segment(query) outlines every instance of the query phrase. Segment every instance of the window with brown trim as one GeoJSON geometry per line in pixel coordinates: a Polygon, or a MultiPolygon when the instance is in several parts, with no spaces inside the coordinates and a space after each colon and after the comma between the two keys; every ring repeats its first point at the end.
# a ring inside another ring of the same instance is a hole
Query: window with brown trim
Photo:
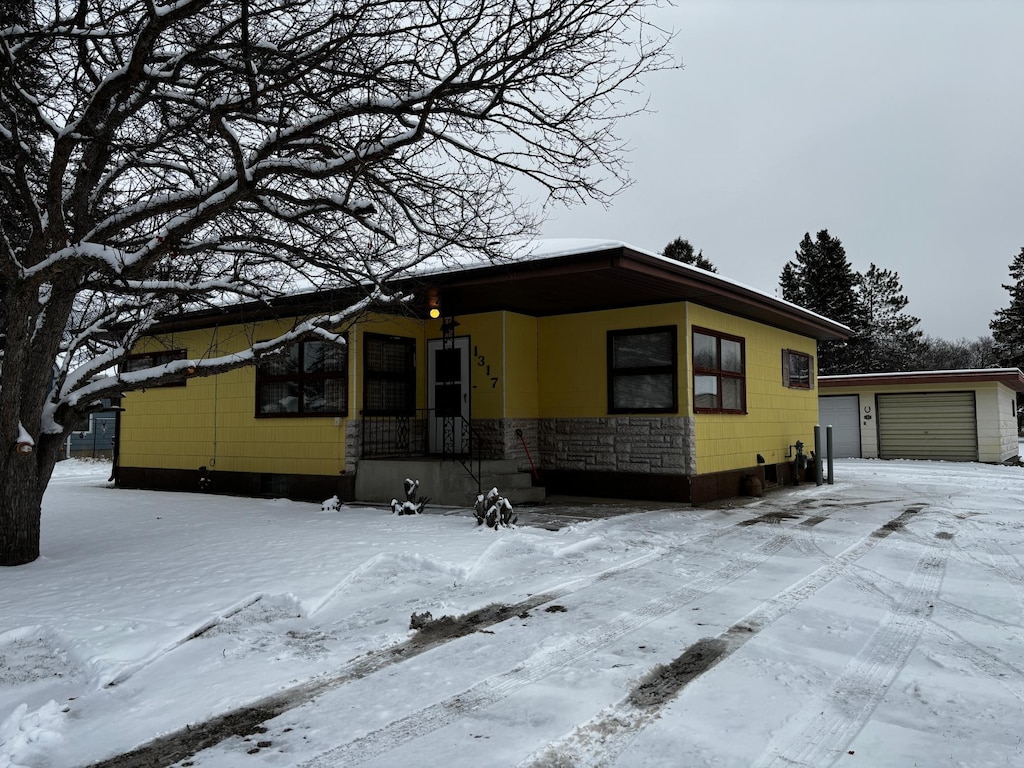
{"type": "Polygon", "coordinates": [[[413,338],[367,333],[363,335],[363,413],[367,415],[412,415],[415,411],[416,377],[415,342],[413,338]]]}
{"type": "Polygon", "coordinates": [[[694,384],[693,406],[696,413],[732,413],[741,414],[746,412],[745,389],[745,342],[743,338],[707,329],[694,327],[693,332],[692,355],[694,384]]]}
{"type": "MultiPolygon", "coordinates": [[[[173,349],[154,352],[128,355],[124,360],[121,366],[121,371],[125,373],[137,371],[159,366],[173,361],[186,359],[187,349],[173,349]]],[[[183,371],[181,380],[149,385],[145,388],[157,388],[180,387],[186,386],[186,379],[183,371]]]]}
{"type": "Polygon", "coordinates": [[[807,354],[793,350],[785,349],[782,352],[782,369],[783,385],[788,388],[807,389],[813,389],[813,357],[807,354]]]}
{"type": "Polygon", "coordinates": [[[677,333],[675,325],[648,328],[607,331],[608,413],[674,413],[678,411],[677,351],[677,333]]]}
{"type": "Polygon", "coordinates": [[[264,358],[258,363],[256,371],[256,417],[347,416],[348,404],[348,345],[316,340],[290,344],[280,354],[264,358]]]}

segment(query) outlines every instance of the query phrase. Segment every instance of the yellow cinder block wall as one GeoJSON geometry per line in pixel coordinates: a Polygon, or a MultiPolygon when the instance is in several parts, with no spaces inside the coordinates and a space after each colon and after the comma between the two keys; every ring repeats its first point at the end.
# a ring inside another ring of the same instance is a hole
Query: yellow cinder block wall
{"type": "MultiPolygon", "coordinates": [[[[685,329],[686,306],[683,302],[540,318],[537,322],[538,330],[539,414],[541,418],[583,418],[608,417],[607,362],[607,331],[673,325],[677,326],[677,352],[679,363],[678,399],[681,415],[686,413],[686,381],[683,374],[687,345],[685,329]]],[[[629,418],[629,414],[621,414],[611,418],[629,418]]]]}
{"type": "MultiPolygon", "coordinates": [[[[256,418],[255,411],[255,369],[250,366],[214,376],[189,379],[184,387],[153,388],[125,394],[121,428],[120,465],[129,467],[195,470],[202,465],[218,471],[310,475],[336,475],[345,469],[346,418],[332,416],[316,417],[256,418]]],[[[204,359],[246,350],[253,341],[271,338],[289,329],[294,323],[283,321],[198,330],[165,335],[145,340],[134,352],[184,348],[190,359],[204,359]]],[[[380,316],[364,318],[358,325],[345,329],[350,347],[350,361],[357,353],[364,331],[417,338],[417,359],[423,359],[423,322],[412,318],[380,316]]],[[[348,419],[359,413],[362,395],[359,367],[349,364],[348,388],[348,419]]]]}
{"type": "MultiPolygon", "coordinates": [[[[697,473],[702,474],[756,466],[756,454],[761,454],[769,465],[787,461],[787,448],[798,440],[804,441],[807,455],[813,447],[813,429],[818,420],[816,374],[814,388],[807,390],[786,388],[782,382],[782,350],[789,349],[811,355],[817,364],[816,340],[691,303],[688,307],[686,337],[690,339],[694,326],[742,337],[745,349],[747,414],[695,414],[697,473]]],[[[691,356],[685,358],[686,378],[692,382],[693,366],[691,356]]]]}
{"type": "MultiPolygon", "coordinates": [[[[470,343],[470,357],[469,364],[471,388],[471,414],[473,419],[498,419],[504,416],[504,399],[507,388],[504,335],[503,331],[505,311],[459,316],[455,336],[468,338],[470,343]]],[[[417,374],[421,377],[420,387],[426,390],[426,365],[418,366],[417,374]]],[[[427,329],[433,339],[441,338],[440,326],[435,329],[427,329]]]]}

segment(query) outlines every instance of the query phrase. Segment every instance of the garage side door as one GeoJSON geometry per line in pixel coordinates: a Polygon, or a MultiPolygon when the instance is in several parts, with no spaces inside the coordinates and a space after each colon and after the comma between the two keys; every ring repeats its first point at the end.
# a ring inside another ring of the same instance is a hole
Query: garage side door
{"type": "Polygon", "coordinates": [[[882,459],[903,458],[960,461],[978,461],[978,451],[975,397],[974,392],[952,392],[948,393],[879,394],[877,400],[879,440],[879,454],[882,459]]]}
{"type": "MultiPolygon", "coordinates": [[[[841,396],[819,396],[819,422],[823,429],[822,441],[826,440],[824,428],[831,424],[833,428],[833,458],[861,458],[861,448],[859,418],[859,395],[845,395],[841,396]]],[[[827,455],[827,440],[825,452],[827,455]]]]}

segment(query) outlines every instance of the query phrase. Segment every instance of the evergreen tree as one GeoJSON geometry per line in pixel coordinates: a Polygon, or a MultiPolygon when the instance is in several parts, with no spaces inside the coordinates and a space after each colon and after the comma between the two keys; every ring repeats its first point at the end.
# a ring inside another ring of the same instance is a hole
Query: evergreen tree
{"type": "Polygon", "coordinates": [[[784,266],[780,279],[783,298],[793,303],[848,326],[854,331],[854,336],[847,342],[823,341],[818,344],[818,368],[821,375],[859,372],[862,364],[860,351],[863,347],[863,311],[858,293],[860,278],[850,264],[840,240],[829,235],[828,230],[820,230],[814,239],[806,232],[793,259],[784,266]]]}
{"type": "Polygon", "coordinates": [[[1000,365],[1006,367],[1024,368],[1024,246],[1015,258],[1009,268],[1012,284],[1003,284],[1003,288],[1010,292],[1010,302],[1008,307],[995,311],[995,318],[988,324],[993,334],[995,355],[1000,365]]]}
{"type": "Polygon", "coordinates": [[[710,260],[703,256],[702,250],[694,255],[694,249],[688,240],[677,237],[664,248],[661,254],[662,256],[712,272],[717,274],[717,269],[710,260]]]}
{"type": "Polygon", "coordinates": [[[915,327],[921,322],[918,318],[902,312],[910,300],[905,296],[897,272],[882,269],[872,263],[866,273],[859,275],[858,296],[861,305],[862,325],[860,329],[861,343],[859,351],[860,372],[874,372],[905,371],[914,369],[922,348],[922,331],[915,327]]]}

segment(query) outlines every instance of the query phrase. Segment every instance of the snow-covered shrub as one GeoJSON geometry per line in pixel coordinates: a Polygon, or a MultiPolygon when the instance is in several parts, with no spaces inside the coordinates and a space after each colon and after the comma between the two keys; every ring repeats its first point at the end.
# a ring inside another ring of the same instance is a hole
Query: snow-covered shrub
{"type": "Polygon", "coordinates": [[[487,493],[478,495],[474,508],[475,517],[478,525],[486,524],[487,526],[496,530],[500,527],[511,527],[516,523],[518,518],[513,516],[513,507],[510,501],[499,493],[497,487],[493,487],[487,493]]]}
{"type": "Polygon", "coordinates": [[[400,502],[396,499],[392,499],[391,504],[392,513],[400,515],[407,515],[420,514],[430,499],[421,496],[417,498],[416,495],[419,485],[419,481],[408,478],[404,480],[404,487],[406,498],[405,502],[400,502]]]}
{"type": "Polygon", "coordinates": [[[331,511],[337,511],[340,509],[341,503],[337,495],[335,495],[330,498],[322,502],[321,510],[326,512],[331,511]]]}

